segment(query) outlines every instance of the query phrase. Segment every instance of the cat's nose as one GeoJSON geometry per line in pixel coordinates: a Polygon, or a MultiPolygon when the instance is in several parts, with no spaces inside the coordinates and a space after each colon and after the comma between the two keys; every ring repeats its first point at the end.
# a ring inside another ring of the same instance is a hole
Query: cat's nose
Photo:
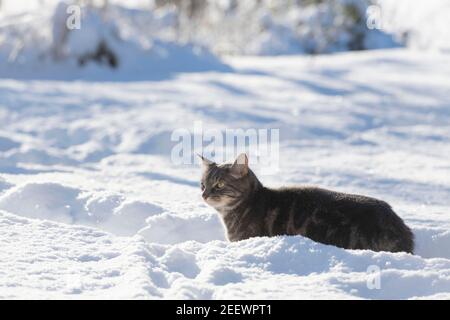
{"type": "Polygon", "coordinates": [[[206,190],[202,193],[202,198],[205,200],[208,198],[209,194],[206,190]]]}

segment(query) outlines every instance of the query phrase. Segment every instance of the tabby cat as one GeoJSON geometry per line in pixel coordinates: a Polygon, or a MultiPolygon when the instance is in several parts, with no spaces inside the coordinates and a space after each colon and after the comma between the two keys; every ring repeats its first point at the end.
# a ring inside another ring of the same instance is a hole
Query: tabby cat
{"type": "Polygon", "coordinates": [[[321,243],[348,249],[368,249],[376,251],[404,252],[413,253],[414,245],[414,238],[412,232],[386,202],[365,196],[342,193],[314,187],[295,187],[275,189],[264,187],[249,167],[246,154],[240,154],[233,164],[217,164],[203,157],[203,171],[201,183],[202,196],[206,203],[217,210],[225,225],[228,239],[233,242],[253,237],[285,235],[301,235],[321,243]]]}

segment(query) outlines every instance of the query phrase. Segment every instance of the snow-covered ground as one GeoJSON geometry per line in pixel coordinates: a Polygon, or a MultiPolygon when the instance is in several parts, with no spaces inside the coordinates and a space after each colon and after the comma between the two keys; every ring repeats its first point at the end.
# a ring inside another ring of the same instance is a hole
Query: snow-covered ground
{"type": "Polygon", "coordinates": [[[396,49],[311,57],[232,58],[227,61],[232,68],[165,76],[157,81],[120,82],[17,80],[0,79],[0,298],[243,298],[390,298],[450,298],[450,81],[450,55],[396,49]],[[315,243],[303,237],[256,238],[236,243],[227,242],[219,219],[214,210],[203,203],[199,188],[200,168],[190,165],[175,165],[171,160],[171,133],[178,128],[192,129],[195,121],[201,121],[205,127],[230,128],[280,128],[280,174],[260,177],[266,185],[313,184],[342,191],[365,194],[387,200],[414,231],[417,241],[416,255],[345,250],[315,243]],[[368,284],[380,274],[380,288],[372,290],[368,284]],[[367,272],[373,265],[380,269],[381,274],[367,272]]]}

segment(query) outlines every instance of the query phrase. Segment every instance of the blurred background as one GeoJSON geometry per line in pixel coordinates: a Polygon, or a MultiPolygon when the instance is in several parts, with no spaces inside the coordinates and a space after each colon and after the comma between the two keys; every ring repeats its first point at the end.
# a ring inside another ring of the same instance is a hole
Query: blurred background
{"type": "Polygon", "coordinates": [[[150,71],[154,73],[169,69],[185,71],[206,69],[219,66],[217,57],[233,55],[271,55],[302,54],[313,55],[354,50],[378,49],[405,46],[423,50],[449,51],[448,18],[450,11],[450,2],[443,0],[418,1],[386,0],[245,0],[131,0],[42,0],[28,1],[0,0],[0,75],[13,77],[42,73],[52,65],[66,64],[75,67],[82,67],[92,63],[114,69],[143,72],[142,65],[153,65],[150,71]],[[72,28],[66,27],[69,18],[72,28]],[[29,72],[20,72],[21,67],[29,72]],[[139,66],[135,65],[139,55],[139,66]]]}

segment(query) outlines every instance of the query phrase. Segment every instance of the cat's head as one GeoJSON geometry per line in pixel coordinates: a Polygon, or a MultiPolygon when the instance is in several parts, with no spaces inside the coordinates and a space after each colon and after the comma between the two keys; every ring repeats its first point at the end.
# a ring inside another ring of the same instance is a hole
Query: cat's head
{"type": "Polygon", "coordinates": [[[205,202],[219,211],[225,211],[232,208],[252,193],[260,184],[257,178],[248,166],[248,158],[246,154],[240,154],[232,164],[228,163],[221,164],[217,164],[201,156],[203,170],[201,184],[202,196],[205,202]]]}

